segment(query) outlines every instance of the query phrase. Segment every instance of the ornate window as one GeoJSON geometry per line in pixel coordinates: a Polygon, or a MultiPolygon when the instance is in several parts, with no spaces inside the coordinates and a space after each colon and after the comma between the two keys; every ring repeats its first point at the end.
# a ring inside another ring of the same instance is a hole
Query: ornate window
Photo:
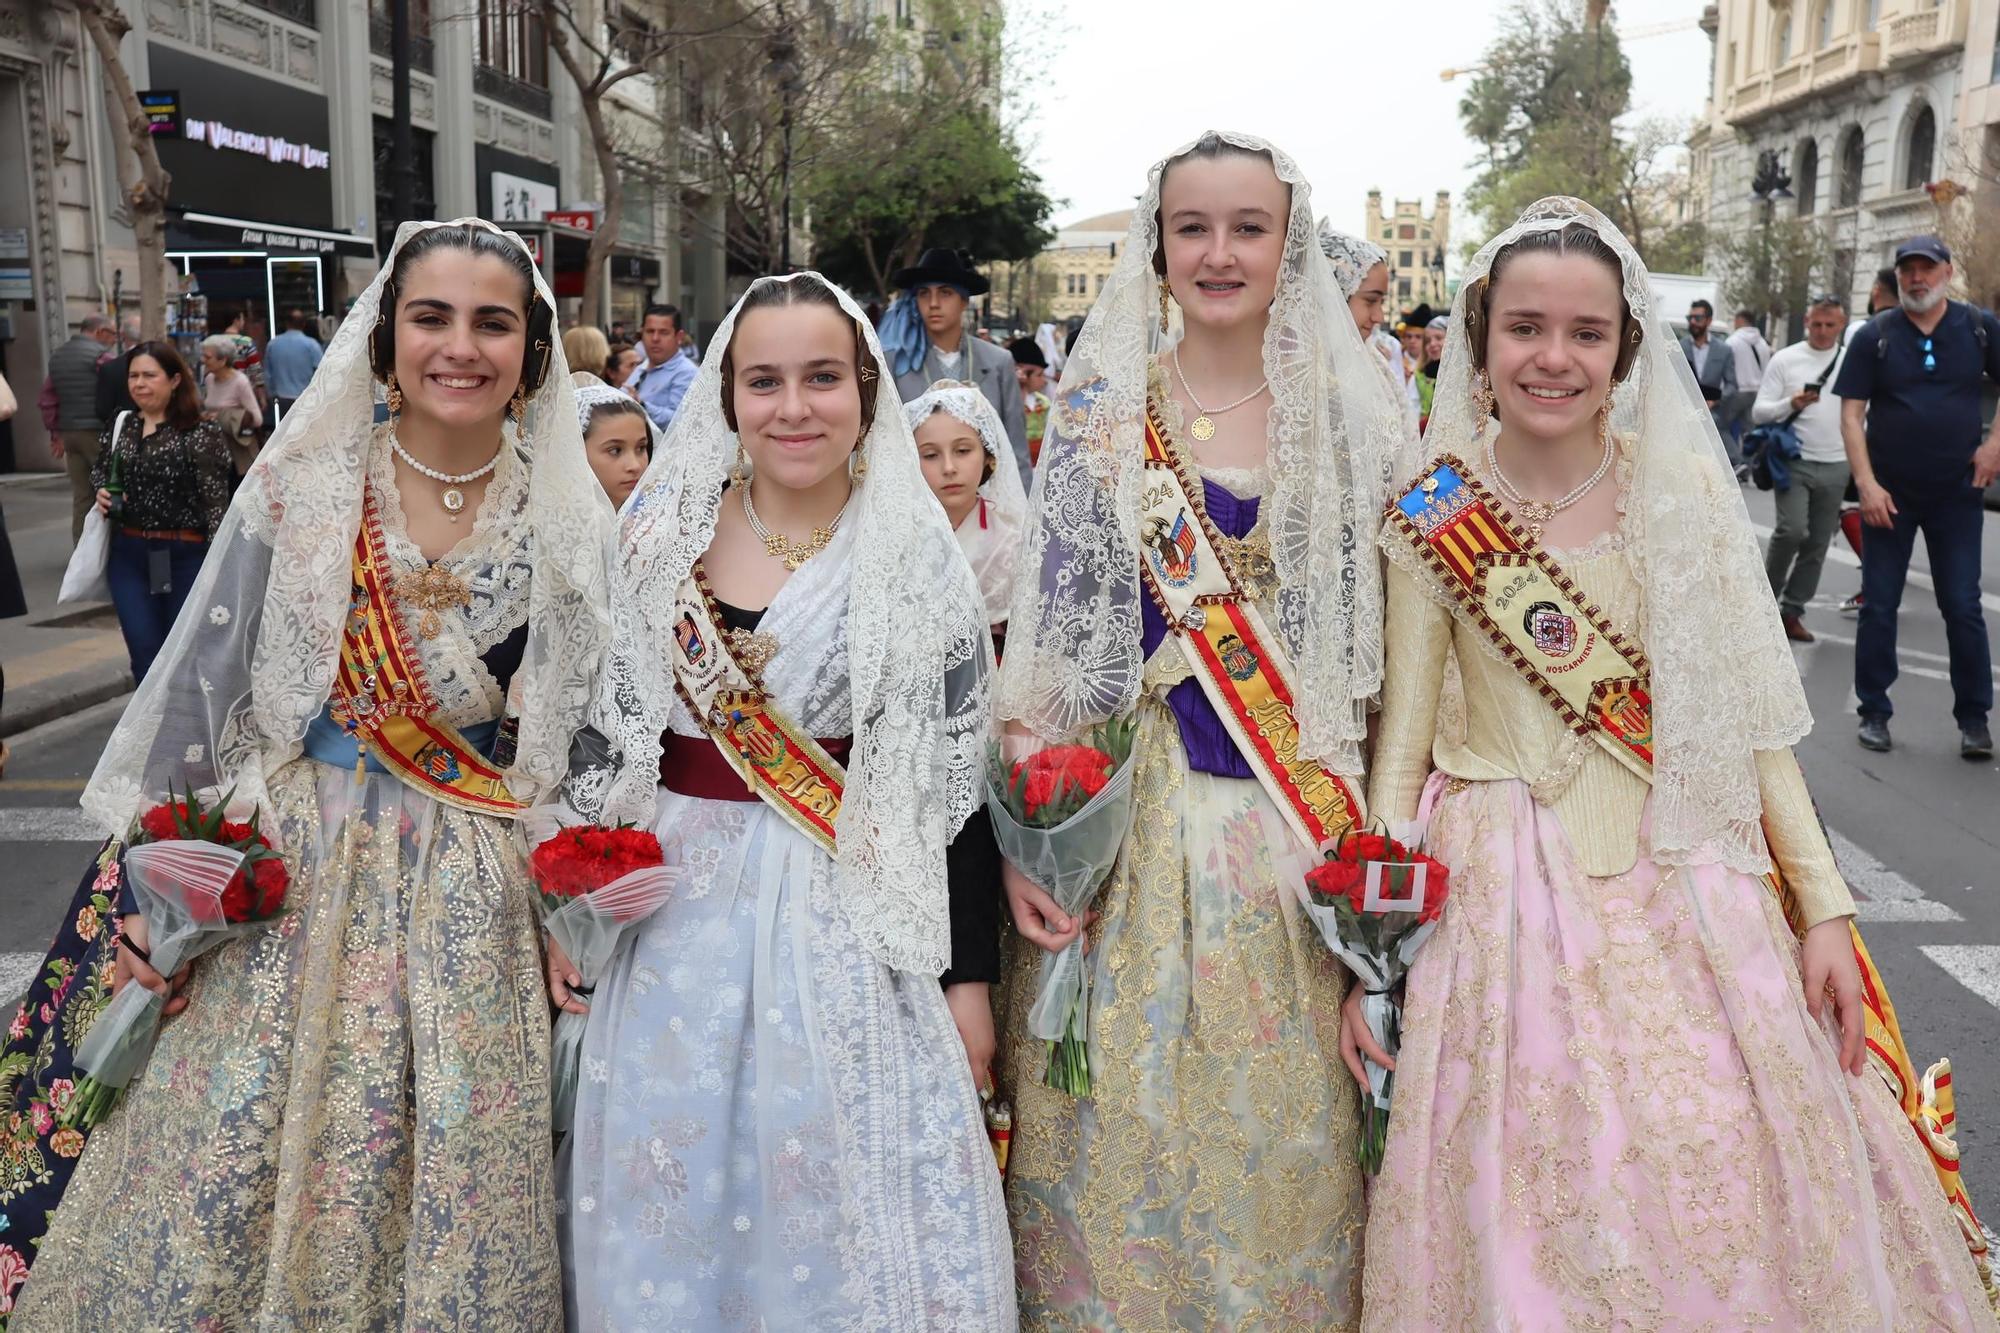
{"type": "Polygon", "coordinates": [[[1774,17],[1775,31],[1774,47],[1775,55],[1773,62],[1774,67],[1782,64],[1789,59],[1792,53],[1793,10],[1788,6],[1778,9],[1774,17]]]}
{"type": "Polygon", "coordinates": [[[1936,136],[1935,117],[1931,108],[1924,106],[1911,121],[1907,141],[1903,188],[1908,191],[1922,188],[1930,179],[1935,154],[1936,136]]]}
{"type": "Polygon", "coordinates": [[[1831,45],[1833,38],[1834,0],[1822,0],[1817,13],[1816,36],[1816,49],[1824,49],[1831,45]]]}
{"type": "Polygon", "coordinates": [[[1865,140],[1861,127],[1857,125],[1849,127],[1841,142],[1837,191],[1838,208],[1850,208],[1857,206],[1860,202],[1865,161],[1865,140]]]}
{"type": "Polygon", "coordinates": [[[1817,212],[1817,197],[1819,182],[1819,158],[1816,140],[1808,138],[1802,142],[1797,152],[1796,167],[1794,171],[1797,216],[1808,217],[1817,212]]]}

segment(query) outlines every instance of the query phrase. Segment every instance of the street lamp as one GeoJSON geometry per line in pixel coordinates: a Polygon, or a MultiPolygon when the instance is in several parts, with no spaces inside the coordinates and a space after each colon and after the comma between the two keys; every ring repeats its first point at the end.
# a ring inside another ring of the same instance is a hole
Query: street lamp
{"type": "Polygon", "coordinates": [[[797,63],[797,46],[786,15],[783,0],[778,0],[776,7],[777,26],[767,39],[766,48],[770,72],[776,84],[781,100],[781,182],[783,222],[781,241],[781,271],[791,272],[792,154],[793,110],[799,79],[797,63]]]}
{"type": "MultiPolygon", "coordinates": [[[[1763,209],[1759,269],[1760,296],[1766,301],[1770,299],[1772,283],[1772,232],[1776,202],[1781,199],[1792,199],[1791,177],[1784,167],[1780,152],[1774,148],[1766,148],[1758,156],[1752,183],[1752,200],[1761,204],[1763,209]]],[[[1772,319],[1774,312],[1767,308],[1764,312],[1767,324],[1772,319]]]]}

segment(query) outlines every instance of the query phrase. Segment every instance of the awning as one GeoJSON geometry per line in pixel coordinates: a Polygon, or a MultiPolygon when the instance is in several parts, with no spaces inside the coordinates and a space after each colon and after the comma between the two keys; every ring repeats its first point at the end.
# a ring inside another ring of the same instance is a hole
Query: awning
{"type": "Polygon", "coordinates": [[[376,246],[371,238],[344,233],[277,224],[190,211],[173,213],[171,220],[173,226],[193,242],[210,242],[229,248],[254,248],[311,254],[334,255],[371,260],[376,259],[376,246]]]}

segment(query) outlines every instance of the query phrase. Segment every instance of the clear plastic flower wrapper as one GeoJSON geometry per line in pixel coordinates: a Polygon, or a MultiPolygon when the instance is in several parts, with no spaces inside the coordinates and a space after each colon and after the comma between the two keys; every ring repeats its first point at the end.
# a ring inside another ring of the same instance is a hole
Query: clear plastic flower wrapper
{"type": "MultiPolygon", "coordinates": [[[[681,874],[653,833],[630,827],[610,828],[566,821],[574,817],[561,807],[542,807],[523,815],[523,829],[533,848],[529,869],[540,894],[544,929],[568,957],[582,981],[571,989],[587,1000],[633,929],[666,902],[681,874]]],[[[593,1014],[564,1011],[555,1018],[551,1041],[552,1129],[559,1135],[572,1128],[583,1041],[593,1014]]]]}
{"type": "MultiPolygon", "coordinates": [[[[256,829],[256,821],[228,821],[223,811],[227,798],[206,809],[192,795],[188,800],[155,806],[145,812],[129,835],[123,857],[124,910],[144,917],[151,953],[144,955],[158,974],[168,978],[194,958],[275,918],[282,910],[290,880],[283,861],[256,829]]],[[[150,1054],[162,1020],[166,997],[135,983],[127,983],[111,1001],[76,1050],[74,1064],[84,1074],[64,1115],[65,1124],[89,1130],[103,1121],[150,1054]]]]}
{"type": "MultiPolygon", "coordinates": [[[[1395,993],[1420,948],[1433,932],[1448,895],[1449,875],[1442,863],[1411,849],[1421,843],[1423,824],[1396,825],[1403,839],[1383,833],[1350,834],[1326,848],[1324,863],[1306,874],[1301,885],[1302,904],[1330,948],[1343,960],[1363,988],[1362,1015],[1375,1041],[1392,1059],[1400,1047],[1402,1005],[1395,993]]],[[[1358,1162],[1370,1175],[1380,1172],[1393,1093],[1394,1073],[1363,1056],[1370,1086],[1362,1099],[1362,1132],[1357,1141],[1358,1162]]]]}
{"type": "MultiPolygon", "coordinates": [[[[1115,865],[1130,823],[1133,723],[1115,718],[1093,728],[1078,741],[1041,749],[1009,764],[1003,761],[999,744],[989,747],[987,803],[1000,852],[1022,873],[1050,894],[1063,914],[1080,917],[1115,865]]],[[[1088,1096],[1092,1087],[1088,1051],[1088,983],[1081,932],[1067,947],[1043,957],[1036,998],[1027,1018],[1030,1033],[1050,1042],[1046,1084],[1076,1097],[1088,1096]]]]}

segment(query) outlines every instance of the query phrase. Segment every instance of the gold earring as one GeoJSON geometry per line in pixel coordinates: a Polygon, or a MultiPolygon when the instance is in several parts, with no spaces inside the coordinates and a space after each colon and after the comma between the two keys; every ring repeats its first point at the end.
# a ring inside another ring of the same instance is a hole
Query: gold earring
{"type": "Polygon", "coordinates": [[[1481,369],[1476,379],[1472,392],[1474,412],[1473,438],[1480,438],[1484,433],[1495,409],[1495,398],[1488,373],[1481,369]]]}
{"type": "Polygon", "coordinates": [[[861,445],[857,445],[851,455],[850,478],[854,483],[858,483],[865,477],[867,470],[867,460],[861,445]]]}
{"type": "Polygon", "coordinates": [[[525,384],[521,384],[517,389],[510,401],[508,412],[518,430],[523,426],[527,399],[525,384]]]}
{"type": "Polygon", "coordinates": [[[748,486],[750,475],[750,466],[746,451],[739,439],[736,461],[731,468],[728,475],[732,486],[740,489],[748,486]]]}
{"type": "Polygon", "coordinates": [[[1158,282],[1158,296],[1160,327],[1162,334],[1167,333],[1170,329],[1170,289],[1163,276],[1158,282]]]}
{"type": "Polygon", "coordinates": [[[392,371],[386,378],[386,398],[387,408],[392,421],[401,414],[404,400],[403,393],[392,371]]]}
{"type": "Polygon", "coordinates": [[[1610,424],[1613,407],[1612,393],[1607,390],[1607,395],[1599,411],[1599,440],[1601,448],[1608,450],[1610,446],[1610,424]]]}

